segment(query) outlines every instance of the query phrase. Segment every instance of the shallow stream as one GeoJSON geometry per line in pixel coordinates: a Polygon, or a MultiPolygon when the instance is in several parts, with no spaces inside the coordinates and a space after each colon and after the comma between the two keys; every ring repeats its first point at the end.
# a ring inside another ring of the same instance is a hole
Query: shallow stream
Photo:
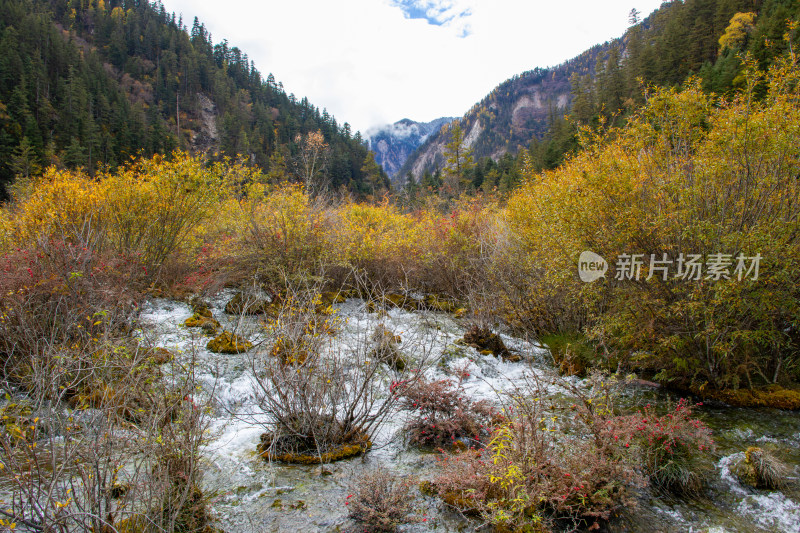
{"type": "MultiPolygon", "coordinates": [[[[197,353],[199,379],[205,395],[213,399],[210,440],[205,449],[204,491],[211,496],[212,506],[220,527],[229,533],[287,531],[305,532],[340,531],[351,527],[345,504],[348,484],[364,470],[378,464],[400,474],[429,478],[436,464],[436,454],[420,452],[405,446],[402,434],[403,414],[393,413],[375,436],[373,449],[363,457],[324,466],[293,466],[269,464],[255,453],[263,428],[254,422],[267,419],[257,406],[251,368],[252,354],[218,355],[205,349],[208,338],[182,324],[193,313],[187,304],[158,298],[148,303],[141,316],[143,326],[155,337],[157,345],[175,350],[183,357],[197,353]]],[[[800,532],[800,482],[783,492],[757,490],[740,484],[727,468],[750,446],[762,446],[793,467],[795,478],[800,470],[800,414],[768,409],[737,409],[706,405],[696,412],[714,431],[718,455],[715,474],[704,494],[690,500],[672,499],[642,491],[638,505],[610,523],[610,531],[685,532],[800,532]]],[[[467,369],[466,391],[474,398],[497,399],[496,391],[503,391],[533,375],[551,370],[548,351],[522,339],[502,336],[508,347],[524,355],[523,361],[514,364],[454,343],[464,335],[466,324],[444,313],[410,312],[398,308],[388,311],[388,316],[369,313],[363,300],[351,299],[334,307],[344,323],[335,340],[345,346],[364,341],[380,323],[403,338],[404,355],[428,358],[427,375],[432,378],[452,377],[455,369],[467,369]]],[[[420,522],[403,527],[402,531],[472,531],[477,525],[455,514],[434,499],[418,495],[417,507],[420,522]]],[[[224,292],[210,304],[211,311],[226,329],[233,330],[256,344],[265,338],[257,317],[231,317],[222,311],[232,293],[224,292]]],[[[663,404],[676,401],[668,393],[647,388],[630,390],[632,400],[663,404]]]]}

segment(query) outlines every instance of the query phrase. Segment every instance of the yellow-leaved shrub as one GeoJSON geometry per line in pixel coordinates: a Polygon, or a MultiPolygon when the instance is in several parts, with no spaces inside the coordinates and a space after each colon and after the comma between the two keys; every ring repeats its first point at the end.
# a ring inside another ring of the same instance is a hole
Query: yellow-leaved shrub
{"type": "Polygon", "coordinates": [[[797,181],[800,125],[796,66],[788,62],[768,73],[769,92],[762,102],[754,98],[763,74],[751,69],[749,89],[728,102],[702,92],[698,82],[691,82],[684,90],[662,89],[652,91],[644,108],[622,129],[610,131],[604,138],[584,136],[585,150],[554,172],[533,177],[510,199],[507,212],[516,254],[532,275],[531,286],[522,299],[523,319],[545,331],[583,328],[605,347],[624,355],[629,363],[684,386],[723,388],[784,380],[797,373],[800,308],[798,301],[800,246],[797,239],[800,187],[797,181]],[[699,279],[676,278],[680,256],[699,255],[704,265],[720,258],[728,261],[727,275],[717,276],[704,269],[699,279]],[[605,280],[586,285],[578,279],[578,258],[582,251],[593,251],[607,260],[610,267],[605,280]],[[642,264],[638,279],[615,270],[622,254],[641,254],[642,264]],[[760,256],[760,274],[738,275],[738,260],[760,256]],[[650,271],[651,259],[665,260],[671,269],[666,280],[661,270],[650,271]]]}

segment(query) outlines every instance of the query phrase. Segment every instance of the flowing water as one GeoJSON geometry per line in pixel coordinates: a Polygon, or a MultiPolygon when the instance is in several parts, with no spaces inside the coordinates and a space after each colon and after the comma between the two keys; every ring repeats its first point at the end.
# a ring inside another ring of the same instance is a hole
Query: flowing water
{"type": "MultiPolygon", "coordinates": [[[[345,505],[348,484],[367,468],[379,465],[402,475],[412,474],[424,479],[431,476],[436,464],[436,454],[419,452],[406,446],[402,436],[403,414],[393,412],[375,436],[373,448],[366,456],[321,467],[269,464],[255,453],[263,428],[257,424],[268,419],[258,407],[252,375],[251,354],[221,355],[208,352],[198,329],[187,329],[181,324],[193,313],[185,303],[155,299],[146,306],[141,317],[144,329],[155,336],[157,344],[184,354],[197,353],[198,374],[205,396],[213,400],[210,439],[205,449],[204,485],[221,528],[228,532],[315,531],[342,531],[351,526],[345,505]]],[[[673,499],[644,491],[638,495],[638,505],[610,523],[610,531],[800,532],[800,494],[795,487],[781,492],[754,489],[741,484],[728,468],[750,446],[761,446],[791,466],[796,477],[800,463],[800,414],[768,409],[734,409],[707,405],[696,412],[714,430],[718,457],[715,473],[703,495],[689,499],[673,499]]],[[[346,347],[364,341],[380,323],[402,337],[405,355],[428,358],[426,374],[431,378],[452,377],[456,369],[469,372],[464,388],[472,398],[497,399],[496,394],[550,369],[547,351],[522,339],[502,336],[508,347],[526,356],[521,363],[506,362],[454,343],[464,335],[466,325],[446,314],[411,312],[393,308],[386,317],[368,312],[363,301],[354,299],[334,306],[344,322],[335,341],[346,347]]],[[[451,512],[434,499],[417,495],[418,523],[402,527],[402,531],[472,531],[476,525],[451,512]]],[[[257,345],[266,337],[256,318],[227,316],[222,310],[231,293],[224,293],[211,303],[211,310],[224,327],[248,338],[257,345]]],[[[649,389],[631,390],[632,397],[662,405],[675,401],[666,393],[649,389]]],[[[582,386],[580,380],[570,378],[575,385],[582,386]]]]}

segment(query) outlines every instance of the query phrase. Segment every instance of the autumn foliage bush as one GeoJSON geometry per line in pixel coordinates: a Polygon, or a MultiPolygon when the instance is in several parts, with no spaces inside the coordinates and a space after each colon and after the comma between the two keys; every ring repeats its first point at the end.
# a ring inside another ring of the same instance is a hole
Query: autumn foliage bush
{"type": "Polygon", "coordinates": [[[704,477],[711,468],[708,460],[715,447],[711,435],[711,430],[701,421],[693,417],[693,406],[685,399],[680,399],[672,411],[662,415],[657,415],[649,404],[635,414],[614,417],[605,421],[607,436],[626,448],[636,460],[642,472],[654,486],[672,492],[680,493],[697,492],[705,481],[704,477]]]}
{"type": "Polygon", "coordinates": [[[99,253],[70,243],[58,242],[42,243],[30,248],[19,248],[0,257],[0,335],[0,350],[5,378],[16,384],[52,398],[59,398],[85,380],[92,367],[91,355],[126,335],[142,298],[143,279],[142,266],[129,258],[99,253]]]}
{"type": "Polygon", "coordinates": [[[587,131],[582,134],[583,150],[555,171],[529,177],[521,189],[510,198],[506,214],[511,234],[511,256],[519,260],[521,270],[531,273],[528,289],[516,281],[517,297],[510,300],[520,324],[543,334],[582,329],[610,350],[622,355],[622,363],[683,387],[707,385],[708,390],[745,387],[797,379],[800,300],[797,293],[800,251],[797,233],[799,186],[795,178],[800,150],[796,141],[800,132],[799,69],[788,58],[766,73],[749,63],[746,89],[727,100],[702,91],[698,81],[690,81],[684,89],[652,89],[645,105],[625,126],[602,135],[587,131]],[[607,260],[610,267],[605,280],[583,284],[578,277],[578,259],[582,251],[593,251],[607,260]],[[706,266],[717,259],[727,260],[726,274],[720,276],[705,268],[698,279],[677,277],[680,255],[697,254],[706,266]],[[641,254],[642,264],[638,279],[632,271],[620,272],[614,265],[621,254],[641,254]],[[759,276],[736,270],[740,257],[751,258],[761,255],[759,276]],[[651,267],[651,259],[669,261],[668,276],[651,267]]]}
{"type": "Polygon", "coordinates": [[[563,520],[575,527],[589,527],[608,519],[612,512],[629,503],[628,487],[642,484],[643,480],[613,441],[603,438],[597,415],[582,405],[571,417],[555,416],[543,397],[519,390],[509,393],[510,401],[505,410],[508,419],[493,432],[486,448],[443,457],[438,474],[431,484],[432,490],[446,502],[463,512],[479,516],[496,527],[514,531],[548,531],[556,520],[563,520]]]}
{"type": "Polygon", "coordinates": [[[430,447],[452,448],[463,449],[474,447],[482,447],[488,440],[494,428],[501,418],[491,402],[484,400],[472,400],[464,389],[462,378],[457,382],[447,380],[429,381],[423,378],[409,388],[397,383],[392,386],[392,391],[401,391],[401,407],[411,414],[405,425],[405,430],[410,441],[415,444],[430,447]]]}
{"type": "Polygon", "coordinates": [[[648,407],[636,414],[618,415],[614,400],[624,381],[599,379],[594,375],[592,388],[585,392],[563,383],[571,403],[548,396],[546,383],[534,380],[523,388],[508,392],[508,401],[504,410],[505,420],[492,433],[485,448],[443,456],[437,476],[425,487],[462,512],[479,516],[495,526],[516,531],[547,531],[557,522],[577,528],[596,529],[609,519],[614,512],[633,505],[631,490],[649,485],[677,493],[699,488],[703,474],[714,467],[710,459],[713,447],[708,428],[693,416],[691,406],[682,399],[671,412],[658,416],[648,407]]]}

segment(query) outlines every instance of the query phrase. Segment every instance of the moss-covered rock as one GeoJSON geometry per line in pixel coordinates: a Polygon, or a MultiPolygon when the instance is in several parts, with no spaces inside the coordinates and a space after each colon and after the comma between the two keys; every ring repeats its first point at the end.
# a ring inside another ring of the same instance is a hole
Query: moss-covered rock
{"type": "Polygon", "coordinates": [[[380,344],[391,344],[398,345],[402,343],[402,338],[398,335],[396,335],[383,324],[379,324],[374,331],[372,337],[373,342],[380,344]]]}
{"type": "Polygon", "coordinates": [[[158,366],[165,364],[173,360],[175,356],[174,353],[167,349],[162,347],[156,347],[148,351],[148,357],[150,361],[154,364],[158,366]]]}
{"type": "Polygon", "coordinates": [[[114,413],[121,418],[134,423],[139,423],[147,413],[151,412],[153,405],[147,390],[134,390],[122,383],[110,383],[99,381],[91,383],[85,383],[80,390],[69,396],[68,403],[74,409],[86,409],[90,408],[107,410],[114,413]]]}
{"type": "Polygon", "coordinates": [[[184,326],[191,328],[201,328],[208,325],[218,328],[220,325],[219,321],[211,317],[206,316],[196,313],[189,318],[184,322],[184,326]]]}
{"type": "Polygon", "coordinates": [[[487,328],[483,328],[476,325],[465,333],[463,340],[465,344],[474,347],[481,353],[488,352],[492,354],[496,357],[502,357],[505,361],[516,362],[521,361],[521,356],[510,351],[505,345],[499,336],[487,328]]]}
{"type": "Polygon", "coordinates": [[[426,308],[430,310],[453,314],[460,309],[460,306],[452,300],[445,298],[443,298],[433,294],[430,294],[425,296],[423,300],[426,308]]]}
{"type": "Polygon", "coordinates": [[[410,311],[425,310],[425,303],[421,300],[408,295],[400,294],[386,294],[383,298],[390,306],[404,309],[410,311]]]}
{"type": "Polygon", "coordinates": [[[201,297],[196,295],[191,297],[188,302],[194,313],[200,314],[201,316],[212,317],[212,313],[210,310],[210,306],[208,302],[201,297]]]}
{"type": "Polygon", "coordinates": [[[382,324],[379,324],[373,334],[372,339],[375,344],[370,354],[370,357],[385,363],[399,371],[404,371],[409,362],[399,349],[399,345],[402,341],[400,336],[395,335],[382,324]]]}
{"type": "Polygon", "coordinates": [[[225,313],[235,315],[251,315],[274,314],[278,308],[278,298],[276,297],[271,301],[265,298],[252,295],[247,295],[243,292],[239,292],[225,305],[225,313]]]}
{"type": "Polygon", "coordinates": [[[469,496],[471,495],[460,492],[452,491],[443,491],[434,483],[430,481],[422,481],[419,485],[420,492],[424,495],[439,498],[447,504],[457,509],[466,516],[480,516],[480,502],[469,496]]]}
{"type": "Polygon", "coordinates": [[[788,468],[768,452],[758,447],[751,447],[746,450],[744,459],[734,464],[730,469],[739,479],[743,483],[759,489],[780,490],[786,486],[788,468]]]}
{"type": "Polygon", "coordinates": [[[327,306],[331,306],[337,304],[344,303],[346,300],[346,298],[342,292],[330,291],[324,291],[320,293],[319,298],[321,305],[327,306]]]}
{"type": "Polygon", "coordinates": [[[261,435],[257,450],[262,457],[267,460],[295,464],[309,465],[316,464],[324,464],[355,457],[369,450],[372,444],[367,434],[363,433],[358,434],[348,442],[331,447],[323,453],[314,453],[310,451],[294,453],[290,452],[273,452],[272,447],[274,440],[273,434],[266,433],[261,435]]]}
{"type": "Polygon", "coordinates": [[[787,410],[800,410],[800,391],[793,389],[784,388],[778,385],[772,385],[767,387],[754,389],[739,389],[717,390],[696,387],[692,389],[693,393],[705,399],[720,401],[735,407],[766,407],[787,410]]]}
{"type": "Polygon", "coordinates": [[[252,343],[230,332],[225,331],[207,343],[207,349],[214,353],[235,354],[245,352],[253,347],[252,343]]]}
{"type": "Polygon", "coordinates": [[[367,310],[370,312],[377,312],[381,309],[387,309],[400,308],[409,311],[416,311],[426,309],[426,305],[423,300],[407,295],[396,293],[390,293],[386,294],[382,294],[376,297],[370,298],[367,302],[367,310]]]}

